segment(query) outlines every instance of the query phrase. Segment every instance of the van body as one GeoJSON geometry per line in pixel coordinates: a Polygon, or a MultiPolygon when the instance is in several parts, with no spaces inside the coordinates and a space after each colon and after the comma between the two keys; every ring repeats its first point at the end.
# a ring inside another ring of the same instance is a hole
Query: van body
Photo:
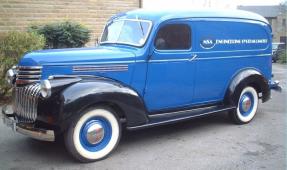
{"type": "Polygon", "coordinates": [[[46,50],[32,52],[25,55],[20,61],[18,65],[7,72],[7,80],[13,87],[13,108],[10,114],[4,108],[4,122],[18,132],[40,140],[54,141],[56,136],[64,135],[67,148],[74,157],[83,162],[99,160],[107,156],[116,146],[119,140],[121,128],[132,130],[175,122],[210,114],[228,111],[233,121],[238,124],[244,124],[251,121],[256,112],[259,99],[266,103],[270,98],[270,89],[276,87],[278,82],[272,82],[272,30],[266,19],[259,15],[244,11],[214,11],[210,10],[186,11],[156,11],[140,9],[116,15],[109,20],[103,32],[100,44],[96,47],[90,48],[46,50]]]}

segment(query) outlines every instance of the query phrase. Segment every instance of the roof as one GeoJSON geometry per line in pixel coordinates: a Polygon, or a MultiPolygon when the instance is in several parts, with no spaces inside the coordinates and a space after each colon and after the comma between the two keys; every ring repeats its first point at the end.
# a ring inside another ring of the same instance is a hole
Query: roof
{"type": "Polygon", "coordinates": [[[281,10],[280,6],[276,5],[278,6],[238,6],[238,9],[254,12],[263,16],[264,17],[268,17],[266,18],[270,17],[274,18],[278,16],[279,14],[280,16],[281,10]]]}
{"type": "Polygon", "coordinates": [[[120,14],[114,17],[136,19],[143,19],[153,21],[154,23],[158,23],[162,22],[166,20],[178,18],[233,18],[246,19],[255,20],[267,23],[269,22],[263,17],[257,14],[250,12],[239,10],[213,10],[209,9],[195,10],[160,10],[142,9],[138,9],[136,10],[135,10],[120,14]]]}

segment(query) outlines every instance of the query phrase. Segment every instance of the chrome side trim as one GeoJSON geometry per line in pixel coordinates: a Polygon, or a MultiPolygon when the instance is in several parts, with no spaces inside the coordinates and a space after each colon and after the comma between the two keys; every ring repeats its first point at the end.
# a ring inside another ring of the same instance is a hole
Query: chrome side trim
{"type": "MultiPolygon", "coordinates": [[[[200,60],[208,60],[223,59],[227,59],[244,58],[260,57],[271,56],[268,54],[261,54],[257,55],[250,55],[234,56],[218,57],[214,56],[216,57],[198,57],[198,56],[191,61],[200,60]]],[[[167,62],[173,62],[186,61],[190,61],[190,59],[188,58],[185,58],[181,59],[165,59],[167,60],[159,59],[147,61],[150,63],[167,62]]]]}
{"type": "Polygon", "coordinates": [[[41,74],[41,73],[40,69],[39,71],[35,70],[28,70],[30,71],[25,70],[21,70],[17,73],[25,75],[28,74],[41,74]]]}
{"type": "Polygon", "coordinates": [[[147,61],[150,63],[166,62],[175,62],[184,61],[188,61],[191,59],[187,58],[183,58],[185,59],[165,59],[167,60],[162,59],[158,59],[147,61]]]}
{"type": "Polygon", "coordinates": [[[42,66],[17,66],[16,69],[42,69],[42,66]]]}
{"type": "Polygon", "coordinates": [[[73,66],[73,72],[108,72],[123,71],[127,71],[128,69],[128,65],[109,65],[105,66],[107,65],[99,66],[101,65],[96,66],[92,66],[88,65],[86,66],[73,66]]]}
{"type": "Polygon", "coordinates": [[[257,55],[247,55],[235,56],[231,56],[217,57],[208,57],[196,58],[196,60],[207,60],[222,59],[226,59],[241,58],[247,58],[258,57],[271,56],[268,54],[261,54],[257,55]]]}
{"type": "MultiPolygon", "coordinates": [[[[153,118],[157,119],[157,118],[161,116],[157,116],[151,117],[149,116],[150,121],[149,123],[137,126],[127,127],[128,130],[132,130],[146,128],[160,125],[172,123],[176,122],[190,119],[198,117],[203,116],[220,112],[222,112],[234,109],[237,108],[234,106],[228,106],[230,107],[226,107],[218,109],[210,110],[211,111],[204,112],[204,110],[198,114],[191,114],[193,113],[189,111],[191,110],[187,110],[186,113],[190,112],[190,114],[180,117],[174,117],[176,118],[170,117],[164,118],[158,121],[153,121],[153,118]]],[[[177,112],[172,112],[177,114],[179,113],[177,112]]],[[[164,116],[167,114],[161,114],[164,116]]]]}
{"type": "Polygon", "coordinates": [[[20,74],[16,77],[19,78],[25,78],[38,79],[42,76],[40,75],[20,75],[20,74]]]}
{"type": "Polygon", "coordinates": [[[215,105],[211,105],[213,106],[201,107],[193,109],[182,110],[171,112],[162,113],[158,114],[154,114],[149,116],[150,118],[154,118],[159,117],[165,115],[179,114],[193,111],[198,111],[206,109],[210,109],[218,107],[215,105]]]}

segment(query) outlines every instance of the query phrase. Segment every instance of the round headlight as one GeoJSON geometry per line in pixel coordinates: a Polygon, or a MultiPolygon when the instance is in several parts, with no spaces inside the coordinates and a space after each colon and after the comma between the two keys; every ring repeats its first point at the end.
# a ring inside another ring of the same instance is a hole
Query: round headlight
{"type": "Polygon", "coordinates": [[[5,78],[8,84],[12,85],[15,79],[15,73],[13,69],[9,69],[6,73],[5,78]]]}
{"type": "Polygon", "coordinates": [[[51,85],[49,81],[50,80],[45,80],[41,81],[41,89],[40,90],[42,97],[47,98],[51,96],[51,85]]]}

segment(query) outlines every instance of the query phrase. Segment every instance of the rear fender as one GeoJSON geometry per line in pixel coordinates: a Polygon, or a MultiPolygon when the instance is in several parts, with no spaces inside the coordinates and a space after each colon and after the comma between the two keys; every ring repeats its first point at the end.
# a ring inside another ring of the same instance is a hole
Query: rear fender
{"type": "Polygon", "coordinates": [[[254,69],[245,69],[247,70],[243,70],[240,72],[235,76],[233,78],[227,90],[225,95],[224,102],[227,105],[235,106],[237,105],[240,94],[244,87],[248,86],[252,86],[256,89],[258,93],[262,93],[262,102],[266,102],[270,97],[270,91],[269,87],[268,82],[262,74],[258,71],[254,69]]]}

